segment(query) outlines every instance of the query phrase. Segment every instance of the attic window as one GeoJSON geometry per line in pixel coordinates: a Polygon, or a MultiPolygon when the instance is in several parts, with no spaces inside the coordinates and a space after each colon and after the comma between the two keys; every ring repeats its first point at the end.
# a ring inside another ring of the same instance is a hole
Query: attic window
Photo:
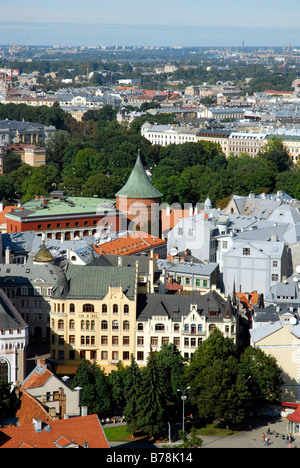
{"type": "Polygon", "coordinates": [[[218,316],[219,312],[218,314],[218,311],[209,311],[209,316],[218,316]]]}

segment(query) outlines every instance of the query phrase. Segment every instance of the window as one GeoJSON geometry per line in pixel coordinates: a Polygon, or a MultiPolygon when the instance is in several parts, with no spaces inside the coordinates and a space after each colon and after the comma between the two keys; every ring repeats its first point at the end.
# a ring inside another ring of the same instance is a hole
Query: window
{"type": "Polygon", "coordinates": [[[138,336],[137,339],[137,345],[141,345],[140,346],[144,344],[144,337],[142,336],[138,336]]]}
{"type": "Polygon", "coordinates": [[[144,359],[144,352],[142,351],[138,351],[137,354],[137,360],[139,361],[143,361],[144,359]]]}
{"type": "Polygon", "coordinates": [[[176,346],[180,346],[180,339],[181,338],[177,337],[175,338],[174,339],[174,345],[176,346]]]}
{"type": "Polygon", "coordinates": [[[101,359],[103,360],[107,360],[108,358],[108,352],[106,351],[101,351],[101,359]]]}
{"type": "Polygon", "coordinates": [[[119,359],[119,355],[118,351],[112,351],[112,360],[114,361],[118,361],[119,359]]]}
{"type": "Polygon", "coordinates": [[[69,323],[69,328],[70,330],[74,330],[75,328],[75,321],[74,320],[70,320],[69,323]]]}
{"type": "Polygon", "coordinates": [[[119,337],[117,336],[112,336],[112,345],[118,345],[119,343],[119,337]]]}
{"type": "Polygon", "coordinates": [[[243,248],[243,255],[245,255],[249,256],[250,254],[250,248],[243,248]]]}
{"type": "Polygon", "coordinates": [[[126,321],[123,322],[123,330],[129,330],[130,328],[130,322],[126,320],[126,321]]]}
{"type": "Polygon", "coordinates": [[[118,314],[118,305],[114,304],[113,307],[113,314],[118,314]]]}
{"type": "Polygon", "coordinates": [[[108,322],[105,320],[104,319],[101,323],[101,330],[107,330],[108,328],[108,322]]]}
{"type": "Polygon", "coordinates": [[[83,312],[94,312],[94,306],[91,304],[84,304],[83,307],[83,312]]]}
{"type": "Polygon", "coordinates": [[[128,336],[123,336],[123,345],[128,346],[130,343],[130,337],[128,336]]]}
{"type": "Polygon", "coordinates": [[[108,305],[104,304],[102,306],[102,314],[107,314],[107,306],[108,305]]]}
{"type": "Polygon", "coordinates": [[[276,268],[278,267],[278,262],[277,261],[273,261],[273,267],[276,268]]]}
{"type": "Polygon", "coordinates": [[[108,345],[108,336],[106,335],[102,335],[101,338],[101,345],[108,345]]]}
{"type": "Polygon", "coordinates": [[[69,344],[75,344],[75,335],[69,335],[69,344]]]}
{"type": "Polygon", "coordinates": [[[151,345],[154,346],[158,346],[158,337],[151,337],[151,345]]]}
{"type": "Polygon", "coordinates": [[[165,331],[165,327],[164,324],[156,324],[155,327],[155,331],[165,331]]]}
{"type": "Polygon", "coordinates": [[[71,303],[69,306],[69,312],[71,313],[75,313],[75,305],[71,303]]]}
{"type": "Polygon", "coordinates": [[[119,322],[116,320],[115,319],[112,323],[112,329],[114,330],[118,330],[119,328],[119,322]]]}
{"type": "Polygon", "coordinates": [[[126,303],[124,306],[124,314],[129,314],[129,307],[126,303]]]}
{"type": "Polygon", "coordinates": [[[271,276],[271,280],[274,281],[278,281],[279,277],[278,274],[272,274],[271,276]]]}
{"type": "Polygon", "coordinates": [[[180,330],[180,324],[176,323],[174,325],[174,332],[179,332],[180,330]]]}
{"type": "Polygon", "coordinates": [[[200,285],[200,278],[196,278],[195,281],[195,286],[199,287],[200,285]]]}
{"type": "Polygon", "coordinates": [[[58,329],[60,330],[64,330],[64,321],[63,320],[59,320],[58,323],[58,329]]]}
{"type": "Polygon", "coordinates": [[[138,331],[143,331],[143,325],[144,324],[140,323],[138,325],[138,331]]]}

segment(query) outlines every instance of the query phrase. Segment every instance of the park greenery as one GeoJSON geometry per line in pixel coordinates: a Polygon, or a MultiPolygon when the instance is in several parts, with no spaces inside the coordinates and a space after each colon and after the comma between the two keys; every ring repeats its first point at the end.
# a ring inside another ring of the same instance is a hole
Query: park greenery
{"type": "Polygon", "coordinates": [[[272,356],[266,354],[261,350],[250,347],[244,350],[238,349],[232,340],[223,336],[219,330],[215,329],[196,351],[189,362],[185,362],[177,349],[174,345],[165,345],[158,351],[150,350],[146,366],[140,369],[132,355],[130,365],[126,367],[120,362],[116,369],[107,374],[94,362],[83,360],[77,369],[77,373],[70,381],[71,388],[82,387],[82,404],[87,406],[89,413],[96,413],[103,419],[113,416],[115,408],[119,408],[126,419],[128,432],[133,435],[145,435],[156,438],[168,434],[168,424],[182,421],[182,411],[181,396],[186,391],[187,399],[185,404],[186,416],[192,415],[194,423],[199,425],[218,420],[225,428],[239,428],[250,414],[258,414],[262,406],[280,401],[282,380],[281,370],[272,356]]]}
{"type": "Polygon", "coordinates": [[[286,192],[294,198],[300,198],[300,173],[298,167],[293,167],[288,154],[280,139],[271,138],[265,148],[254,158],[246,154],[226,158],[219,145],[208,141],[188,142],[181,145],[172,144],[165,147],[153,145],[140,134],[141,125],[147,120],[151,122],[164,123],[176,122],[173,115],[167,114],[153,116],[148,113],[134,120],[131,124],[119,124],[116,119],[117,110],[108,105],[98,111],[88,111],[81,122],[77,122],[57,105],[49,108],[43,106],[36,109],[28,105],[0,105],[0,118],[15,120],[35,121],[48,125],[53,125],[58,129],[46,143],[47,165],[35,168],[21,164],[21,160],[14,154],[8,154],[5,159],[4,174],[0,181],[0,199],[6,204],[28,201],[36,195],[46,196],[55,189],[64,190],[67,195],[90,197],[113,198],[115,194],[125,183],[133,167],[139,151],[144,164],[150,168],[153,185],[159,189],[163,195],[163,201],[169,203],[201,203],[209,196],[214,206],[223,206],[232,194],[243,195],[265,193],[272,193],[278,190],[286,192]]]}

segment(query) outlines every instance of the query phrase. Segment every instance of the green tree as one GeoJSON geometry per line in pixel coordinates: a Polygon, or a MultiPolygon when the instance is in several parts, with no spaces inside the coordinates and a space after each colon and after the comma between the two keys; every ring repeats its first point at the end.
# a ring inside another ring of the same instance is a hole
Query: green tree
{"type": "Polygon", "coordinates": [[[240,423],[244,417],[243,402],[243,394],[239,385],[237,385],[238,369],[238,353],[235,345],[229,338],[225,338],[219,329],[215,329],[195,352],[186,373],[186,381],[191,387],[191,399],[197,406],[200,415],[208,419],[218,419],[228,426],[234,426],[240,423]]]}
{"type": "Polygon", "coordinates": [[[260,151],[258,155],[265,159],[269,162],[273,163],[276,167],[278,172],[282,172],[287,170],[292,167],[292,162],[290,158],[289,154],[281,139],[276,137],[272,137],[268,142],[260,151]]]}
{"type": "Polygon", "coordinates": [[[258,348],[248,347],[241,355],[239,366],[239,374],[241,381],[246,382],[247,396],[249,399],[248,406],[250,406],[252,411],[259,408],[259,407],[267,402],[271,403],[275,403],[280,400],[281,396],[283,381],[282,371],[277,364],[276,360],[273,356],[268,355],[258,348]]]}
{"type": "Polygon", "coordinates": [[[81,393],[81,401],[83,406],[87,406],[89,414],[98,414],[100,418],[106,417],[112,413],[112,399],[107,376],[95,362],[91,362],[83,359],[77,369],[76,375],[72,379],[70,383],[71,389],[79,386],[82,388],[81,393]]]}
{"type": "Polygon", "coordinates": [[[147,366],[143,375],[143,381],[141,394],[137,401],[138,415],[138,428],[154,438],[160,435],[166,430],[167,418],[167,399],[165,391],[165,384],[164,377],[161,366],[157,358],[157,352],[151,350],[147,360],[147,366]]]}
{"type": "Polygon", "coordinates": [[[4,382],[0,379],[0,419],[8,418],[14,416],[17,408],[17,399],[14,391],[11,391],[11,384],[4,382]]]}
{"type": "Polygon", "coordinates": [[[131,355],[131,362],[124,380],[124,392],[125,396],[126,404],[124,411],[125,416],[127,424],[127,429],[129,433],[134,434],[138,427],[138,416],[139,412],[137,403],[140,396],[142,384],[142,373],[140,369],[135,360],[133,355],[131,355]]]}

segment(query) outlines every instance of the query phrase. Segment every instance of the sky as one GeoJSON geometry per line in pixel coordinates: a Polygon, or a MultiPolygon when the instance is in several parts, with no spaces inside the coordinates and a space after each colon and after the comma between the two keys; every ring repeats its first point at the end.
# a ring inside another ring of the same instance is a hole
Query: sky
{"type": "Polygon", "coordinates": [[[0,44],[33,45],[96,46],[102,45],[153,46],[241,46],[242,42],[247,46],[300,46],[300,0],[294,0],[215,0],[150,0],[52,0],[48,2],[41,0],[0,0],[0,44]]]}

